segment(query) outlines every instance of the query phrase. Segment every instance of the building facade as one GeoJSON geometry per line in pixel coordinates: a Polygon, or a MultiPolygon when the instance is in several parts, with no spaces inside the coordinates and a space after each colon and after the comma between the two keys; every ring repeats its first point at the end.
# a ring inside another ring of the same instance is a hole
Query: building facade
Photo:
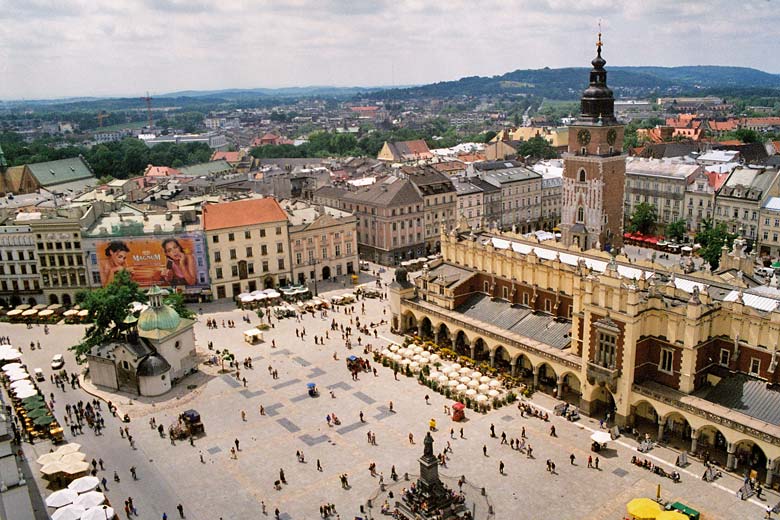
{"type": "Polygon", "coordinates": [[[202,219],[209,260],[209,274],[212,292],[216,298],[236,298],[240,293],[287,285],[292,279],[289,245],[288,217],[277,201],[271,198],[261,198],[211,204],[203,206],[202,219]]]}
{"type": "Polygon", "coordinates": [[[705,220],[712,221],[715,201],[715,194],[728,175],[701,170],[689,178],[685,193],[685,218],[688,232],[695,233],[701,230],[705,220]]]}
{"type": "Polygon", "coordinates": [[[457,198],[457,215],[458,219],[465,218],[471,228],[481,227],[484,216],[484,193],[482,189],[471,182],[466,178],[452,180],[456,190],[457,198]]]}
{"type": "MultiPolygon", "coordinates": [[[[738,474],[755,469],[759,479],[771,486],[780,470],[780,417],[775,408],[758,405],[779,400],[775,386],[780,378],[776,345],[780,321],[780,292],[732,288],[722,278],[709,274],[683,275],[681,271],[667,272],[651,262],[631,262],[596,251],[574,254],[562,245],[525,241],[518,235],[481,232],[451,233],[442,237],[442,256],[410,284],[403,270],[391,287],[392,326],[398,331],[421,336],[466,356],[510,374],[536,389],[576,405],[584,413],[636,428],[641,432],[699,458],[705,455],[738,474]],[[743,396],[739,410],[730,406],[733,395],[743,396]]],[[[753,261],[741,252],[741,243],[728,256],[740,264],[753,261]]]]}
{"type": "Polygon", "coordinates": [[[725,223],[729,232],[736,234],[740,234],[753,242],[759,241],[759,214],[763,204],[768,197],[780,196],[780,186],[778,182],[778,169],[745,166],[734,169],[716,194],[715,201],[714,222],[719,223],[725,223]]]}
{"type": "Polygon", "coordinates": [[[601,55],[601,41],[599,36],[596,58],[592,62],[593,68],[590,73],[590,84],[581,97],[581,112],[575,123],[570,127],[568,152],[564,154],[563,191],[561,221],[562,243],[586,249],[598,246],[605,249],[619,248],[622,244],[622,233],[624,217],[625,156],[622,152],[624,128],[615,118],[613,93],[607,86],[606,62],[601,55]]]}
{"type": "Polygon", "coordinates": [[[456,191],[450,178],[430,167],[420,167],[422,168],[405,169],[406,174],[423,198],[425,219],[424,224],[424,235],[426,256],[440,251],[440,229],[452,230],[456,224],[456,191]]]}
{"type": "Polygon", "coordinates": [[[501,197],[501,205],[499,225],[505,229],[515,227],[525,233],[533,231],[537,228],[542,212],[542,175],[529,169],[519,162],[515,161],[502,162],[487,162],[475,164],[475,170],[482,180],[495,186],[500,189],[501,197]]]}
{"type": "Polygon", "coordinates": [[[0,226],[0,305],[11,307],[24,303],[32,305],[36,305],[41,297],[41,277],[39,272],[35,238],[29,225],[9,225],[0,226]]]}

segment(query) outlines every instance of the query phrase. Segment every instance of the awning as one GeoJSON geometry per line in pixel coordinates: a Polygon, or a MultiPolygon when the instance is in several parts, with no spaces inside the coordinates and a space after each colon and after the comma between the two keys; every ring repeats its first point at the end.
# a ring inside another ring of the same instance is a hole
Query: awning
{"type": "Polygon", "coordinates": [[[660,505],[651,499],[645,498],[638,498],[632,500],[627,504],[626,509],[628,514],[634,517],[635,520],[655,520],[662,511],[660,505]]]}

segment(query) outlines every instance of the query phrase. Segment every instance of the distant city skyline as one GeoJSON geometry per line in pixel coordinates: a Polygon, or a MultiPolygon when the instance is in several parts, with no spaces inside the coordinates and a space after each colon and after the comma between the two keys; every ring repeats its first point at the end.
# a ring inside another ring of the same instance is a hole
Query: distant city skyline
{"type": "Polygon", "coordinates": [[[780,74],[774,34],[780,18],[777,2],[770,0],[745,0],[737,5],[727,0],[649,0],[641,3],[604,0],[508,0],[428,2],[420,0],[364,0],[357,2],[334,0],[119,0],[104,3],[81,0],[0,0],[0,75],[0,99],[37,99],[86,96],[114,96],[157,95],[176,91],[309,86],[395,86],[455,80],[465,76],[491,76],[526,68],[586,66],[594,54],[598,23],[602,19],[607,67],[621,65],[726,65],[751,67],[780,74]]]}

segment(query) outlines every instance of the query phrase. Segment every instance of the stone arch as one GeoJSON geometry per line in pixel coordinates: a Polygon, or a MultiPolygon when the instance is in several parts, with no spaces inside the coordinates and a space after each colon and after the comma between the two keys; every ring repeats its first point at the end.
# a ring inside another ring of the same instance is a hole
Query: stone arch
{"type": "Polygon", "coordinates": [[[598,419],[608,419],[606,424],[614,424],[616,405],[616,401],[613,394],[606,385],[596,384],[598,385],[591,385],[588,394],[587,401],[588,415],[598,419]]]}
{"type": "Polygon", "coordinates": [[[495,368],[499,369],[507,373],[511,372],[511,356],[507,348],[502,345],[496,345],[490,350],[491,365],[495,368]]]}
{"type": "Polygon", "coordinates": [[[744,438],[732,444],[734,453],[733,460],[733,465],[731,468],[741,475],[747,474],[751,471],[756,471],[758,475],[759,480],[764,481],[766,477],[766,468],[767,458],[766,454],[759,444],[753,440],[744,438]]]}
{"type": "Polygon", "coordinates": [[[662,431],[662,440],[669,445],[677,449],[688,451],[689,449],[693,428],[687,418],[678,411],[674,410],[665,414],[661,419],[659,423],[659,432],[662,431]]]}
{"type": "Polygon", "coordinates": [[[542,362],[537,365],[536,370],[536,385],[538,389],[548,394],[553,395],[557,393],[557,375],[552,365],[546,362],[542,362]]]}
{"type": "Polygon", "coordinates": [[[524,381],[527,385],[533,383],[534,365],[530,358],[524,352],[518,352],[513,357],[511,361],[513,368],[513,376],[517,377],[524,381]]]}
{"type": "Polygon", "coordinates": [[[57,295],[55,294],[50,294],[49,297],[49,304],[59,304],[59,299],[57,295]]]}
{"type": "Polygon", "coordinates": [[[582,390],[581,382],[578,374],[572,371],[565,371],[559,376],[558,380],[559,382],[558,387],[557,397],[562,400],[579,407],[581,402],[582,390]]]}
{"type": "Polygon", "coordinates": [[[437,344],[441,346],[449,348],[452,344],[452,340],[451,338],[449,329],[446,323],[442,322],[436,326],[435,331],[435,336],[437,344]]]}
{"type": "Polygon", "coordinates": [[[454,351],[461,355],[470,356],[471,342],[464,330],[458,330],[455,335],[453,347],[454,351]]]}
{"type": "Polygon", "coordinates": [[[36,298],[32,297],[29,297],[26,303],[29,305],[33,306],[37,305],[37,301],[36,298]]]}
{"type": "Polygon", "coordinates": [[[717,427],[711,424],[706,424],[697,429],[698,438],[697,445],[697,454],[700,458],[718,462],[722,467],[726,467],[728,459],[728,447],[730,443],[727,436],[717,427]]]}
{"type": "Polygon", "coordinates": [[[477,361],[487,361],[489,358],[489,349],[487,344],[483,338],[479,337],[473,342],[473,358],[477,361]]]}
{"type": "Polygon", "coordinates": [[[402,315],[402,319],[401,330],[404,332],[412,332],[413,334],[417,334],[417,319],[413,312],[407,311],[402,315]]]}
{"type": "Polygon", "coordinates": [[[426,316],[419,321],[419,325],[418,327],[419,331],[419,335],[424,339],[429,340],[433,339],[433,326],[431,320],[426,316]]]}
{"type": "Polygon", "coordinates": [[[64,306],[68,306],[72,305],[72,302],[70,294],[66,294],[68,293],[62,295],[62,305],[64,306]]]}
{"type": "Polygon", "coordinates": [[[630,422],[640,435],[643,437],[647,434],[654,438],[657,438],[659,430],[658,426],[659,422],[659,413],[655,406],[647,400],[642,399],[636,402],[631,405],[630,422]]]}

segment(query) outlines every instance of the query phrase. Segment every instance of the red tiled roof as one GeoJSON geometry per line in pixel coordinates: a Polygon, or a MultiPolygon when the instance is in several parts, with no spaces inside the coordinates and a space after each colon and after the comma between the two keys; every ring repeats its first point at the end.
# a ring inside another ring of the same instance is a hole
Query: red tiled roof
{"type": "Polygon", "coordinates": [[[780,141],[772,141],[772,144],[774,148],[776,154],[780,154],[780,141]]]}
{"type": "Polygon", "coordinates": [[[144,173],[144,177],[158,177],[177,176],[182,174],[179,170],[170,167],[162,166],[158,166],[148,165],[144,173]]]}
{"type": "Polygon", "coordinates": [[[461,154],[457,155],[458,160],[467,163],[481,162],[486,160],[486,157],[484,153],[477,153],[475,154],[461,154]]]}
{"type": "Polygon", "coordinates": [[[270,132],[268,132],[259,139],[264,140],[275,140],[279,138],[280,137],[270,132]]]}
{"type": "Polygon", "coordinates": [[[711,130],[716,131],[729,131],[736,130],[738,125],[737,121],[733,119],[730,119],[726,121],[715,121],[711,120],[707,122],[711,130]]]}
{"type": "Polygon", "coordinates": [[[213,161],[224,160],[230,163],[236,163],[240,161],[240,152],[236,151],[215,151],[212,155],[210,160],[213,161]]]}
{"type": "Polygon", "coordinates": [[[749,118],[743,118],[743,124],[756,125],[762,125],[771,126],[780,125],[780,117],[753,117],[749,118]]]}
{"type": "Polygon", "coordinates": [[[713,189],[717,191],[729,176],[729,173],[706,172],[708,179],[708,183],[713,189]]]}
{"type": "Polygon", "coordinates": [[[354,112],[374,112],[376,111],[380,108],[376,106],[354,106],[349,108],[354,112]]]}
{"type": "Polygon", "coordinates": [[[203,205],[203,226],[206,231],[246,226],[287,220],[287,215],[275,199],[271,198],[262,198],[203,205]]]}
{"type": "Polygon", "coordinates": [[[419,140],[405,141],[403,143],[411,154],[430,154],[430,150],[427,144],[424,140],[420,139],[419,140]]]}
{"type": "Polygon", "coordinates": [[[727,140],[723,141],[718,141],[717,144],[731,146],[736,146],[744,144],[742,141],[738,140],[727,140]]]}

